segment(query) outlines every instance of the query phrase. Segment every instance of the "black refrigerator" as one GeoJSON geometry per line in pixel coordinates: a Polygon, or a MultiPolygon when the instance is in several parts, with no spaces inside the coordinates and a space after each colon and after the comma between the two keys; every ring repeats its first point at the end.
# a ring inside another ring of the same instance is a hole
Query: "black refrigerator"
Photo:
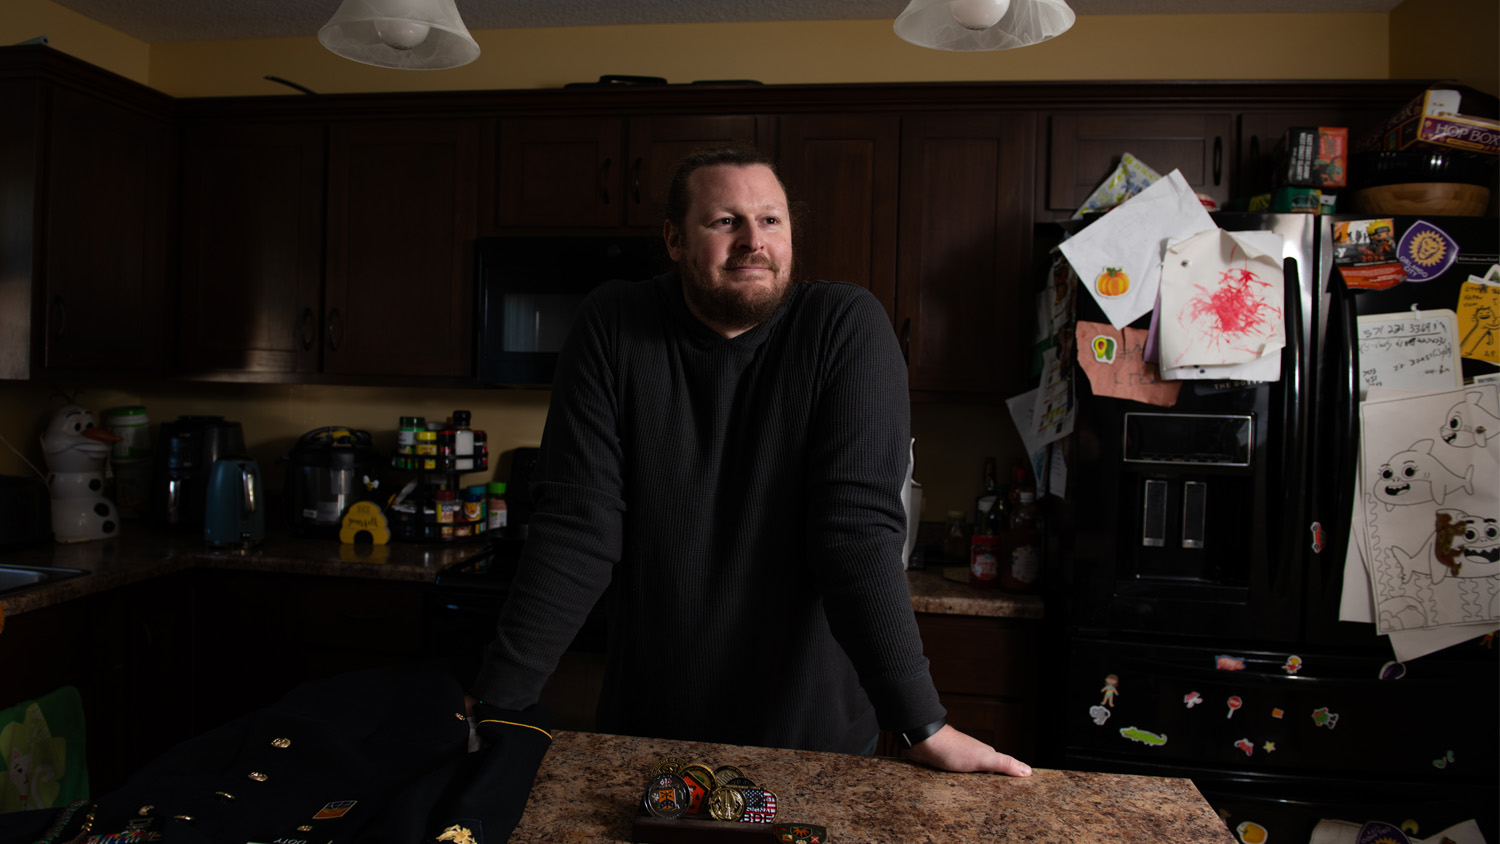
{"type": "MultiPolygon", "coordinates": [[[[1422,838],[1472,817],[1495,843],[1500,772],[1500,676],[1493,640],[1477,639],[1401,664],[1372,625],[1338,621],[1358,419],[1350,390],[1359,367],[1351,336],[1356,314],[1402,309],[1423,295],[1452,305],[1454,280],[1482,274],[1495,259],[1495,220],[1443,220],[1462,248],[1448,275],[1423,285],[1351,293],[1332,267],[1332,216],[1215,214],[1221,229],[1268,229],[1284,235],[1286,343],[1278,382],[1186,381],[1171,408],[1093,394],[1087,378],[1075,376],[1075,429],[1068,439],[1066,500],[1056,503],[1054,524],[1064,526],[1049,608],[1055,646],[1049,657],[1054,700],[1045,732],[1043,763],[1072,769],[1189,777],[1242,841],[1306,842],[1319,819],[1404,823],[1422,838]]],[[[1086,292],[1078,291],[1078,319],[1109,322],[1086,292]]],[[[1038,226],[1039,248],[1064,238],[1071,224],[1038,226]]]]}

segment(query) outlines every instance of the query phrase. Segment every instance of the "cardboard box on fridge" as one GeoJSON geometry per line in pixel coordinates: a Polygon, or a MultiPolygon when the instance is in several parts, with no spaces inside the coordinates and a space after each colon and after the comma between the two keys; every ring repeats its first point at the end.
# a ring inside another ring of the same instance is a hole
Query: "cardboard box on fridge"
{"type": "Polygon", "coordinates": [[[1275,186],[1308,187],[1331,190],[1341,188],[1347,185],[1348,131],[1346,127],[1291,127],[1278,143],[1275,186]]]}
{"type": "Polygon", "coordinates": [[[1358,148],[1362,151],[1434,149],[1495,155],[1500,153],[1500,119],[1496,119],[1493,98],[1471,89],[1435,88],[1427,91],[1360,138],[1358,148]],[[1463,113],[1459,109],[1467,107],[1471,113],[1463,113]],[[1489,112],[1485,116],[1472,112],[1489,112]],[[1471,105],[1463,105],[1466,99],[1471,105]]]}

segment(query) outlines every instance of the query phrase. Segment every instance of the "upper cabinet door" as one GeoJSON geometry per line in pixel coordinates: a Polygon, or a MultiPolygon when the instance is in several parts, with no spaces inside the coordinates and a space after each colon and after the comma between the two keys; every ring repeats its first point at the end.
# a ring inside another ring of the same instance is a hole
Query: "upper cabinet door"
{"type": "Polygon", "coordinates": [[[1010,396],[1025,389],[1034,310],[1030,270],[1030,216],[1027,210],[1033,191],[1035,121],[1031,113],[971,113],[922,114],[903,118],[896,326],[908,354],[910,388],[915,394],[926,391],[1010,396]]]}
{"type": "Polygon", "coordinates": [[[567,230],[631,228],[659,232],[669,183],[680,159],[699,147],[757,143],[757,119],[749,115],[684,115],[623,118],[603,117],[543,117],[498,120],[498,166],[485,188],[494,197],[485,201],[486,208],[493,208],[493,224],[486,223],[486,230],[551,228],[567,230]]]}
{"type": "Polygon", "coordinates": [[[309,373],[318,371],[321,345],[326,126],[319,124],[236,124],[189,128],[183,135],[182,258],[178,298],[179,327],[178,370],[187,373],[223,371],[267,373],[309,373]]]}
{"type": "Polygon", "coordinates": [[[478,121],[393,121],[376,123],[335,124],[330,131],[329,182],[323,368],[328,373],[367,375],[472,377],[473,259],[477,201],[478,121]]]}
{"type": "Polygon", "coordinates": [[[1089,112],[1052,113],[1047,158],[1047,186],[1044,208],[1050,212],[1075,212],[1098,186],[1109,177],[1126,151],[1163,176],[1178,169],[1195,192],[1207,194],[1223,207],[1231,197],[1230,171],[1234,149],[1234,118],[1229,112],[1089,112]]]}
{"type": "Polygon", "coordinates": [[[900,151],[900,119],[898,114],[869,113],[831,114],[790,114],[780,118],[780,171],[793,201],[801,205],[805,212],[794,220],[798,278],[849,282],[866,287],[880,300],[890,318],[894,318],[900,151]]]}
{"type": "Polygon", "coordinates": [[[498,133],[498,173],[489,187],[494,192],[493,201],[485,203],[493,210],[494,225],[499,228],[574,227],[614,227],[620,225],[625,206],[623,120],[611,117],[545,117],[499,120],[498,133]]]}
{"type": "Polygon", "coordinates": [[[706,146],[757,145],[757,121],[755,117],[744,115],[685,115],[635,118],[629,120],[628,164],[625,174],[625,226],[659,229],[663,221],[669,186],[678,164],[692,151],[706,146]]]}
{"type": "Polygon", "coordinates": [[[169,217],[175,182],[173,137],[169,122],[59,85],[51,90],[50,139],[47,150],[43,304],[45,331],[42,370],[47,373],[98,372],[151,372],[161,364],[161,329],[166,313],[162,298],[168,265],[169,217]]]}

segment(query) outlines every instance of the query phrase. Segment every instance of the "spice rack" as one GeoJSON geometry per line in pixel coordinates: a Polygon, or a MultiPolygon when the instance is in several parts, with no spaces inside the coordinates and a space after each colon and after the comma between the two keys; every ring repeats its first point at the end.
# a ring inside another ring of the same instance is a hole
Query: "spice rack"
{"type": "Polygon", "coordinates": [[[401,417],[396,453],[391,458],[392,469],[413,474],[413,479],[403,486],[388,510],[390,527],[393,538],[405,541],[450,543],[487,538],[487,507],[482,487],[461,485],[462,475],[488,470],[488,452],[485,431],[469,428],[469,411],[456,410],[448,422],[430,427],[422,417],[401,417]]]}

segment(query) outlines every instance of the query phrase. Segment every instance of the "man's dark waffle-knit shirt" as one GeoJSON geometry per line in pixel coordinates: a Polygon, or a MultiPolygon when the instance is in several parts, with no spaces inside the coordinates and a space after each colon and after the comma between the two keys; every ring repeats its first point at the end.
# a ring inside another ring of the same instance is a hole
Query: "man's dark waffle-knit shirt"
{"type": "Polygon", "coordinates": [[[561,357],[532,490],[536,505],[521,566],[474,692],[489,703],[516,710],[532,703],[596,600],[608,590],[608,655],[597,727],[610,733],[855,753],[868,746],[879,726],[897,732],[933,722],[944,714],[930,679],[900,562],[906,521],[900,497],[910,450],[906,368],[884,310],[862,287],[839,283],[797,283],[773,318],[733,339],[725,339],[690,316],[675,272],[645,282],[610,282],[589,295],[561,357]]]}

